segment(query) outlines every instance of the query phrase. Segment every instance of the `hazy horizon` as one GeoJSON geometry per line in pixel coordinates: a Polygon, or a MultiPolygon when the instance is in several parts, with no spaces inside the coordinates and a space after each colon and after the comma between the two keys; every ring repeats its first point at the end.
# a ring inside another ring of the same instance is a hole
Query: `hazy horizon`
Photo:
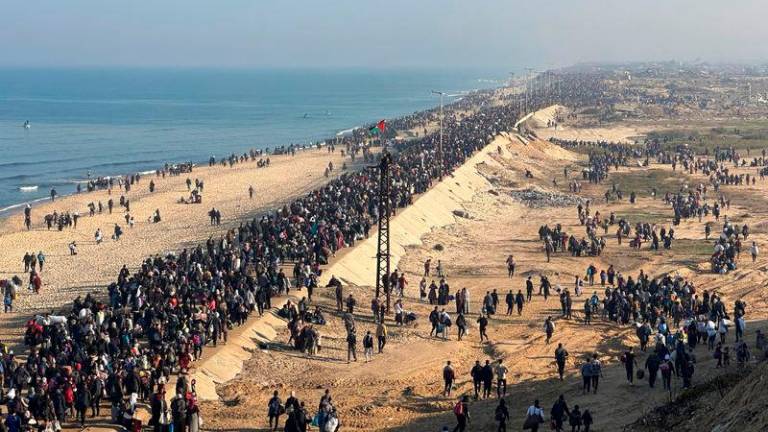
{"type": "Polygon", "coordinates": [[[394,0],[382,5],[349,0],[337,0],[331,3],[302,0],[291,2],[260,2],[232,0],[220,4],[202,0],[116,3],[85,0],[24,2],[0,0],[0,67],[277,68],[453,68],[502,69],[525,65],[547,68],[587,62],[657,61],[758,62],[768,61],[768,47],[756,42],[768,35],[762,20],[768,6],[755,0],[742,1],[735,4],[709,0],[647,1],[641,5],[595,0],[572,1],[554,0],[541,5],[533,2],[493,0],[474,2],[423,0],[416,3],[394,0]]]}

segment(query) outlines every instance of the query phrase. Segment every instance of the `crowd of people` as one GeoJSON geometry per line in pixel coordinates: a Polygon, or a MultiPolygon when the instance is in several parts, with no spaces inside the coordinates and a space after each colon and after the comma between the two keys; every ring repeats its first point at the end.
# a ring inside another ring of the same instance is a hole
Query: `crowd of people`
{"type": "MultiPolygon", "coordinates": [[[[25,341],[30,351],[22,363],[11,354],[4,363],[7,379],[4,383],[10,416],[17,416],[21,424],[54,425],[75,419],[83,424],[87,407],[93,407],[96,416],[103,394],[110,403],[112,421],[130,426],[140,403],[149,402],[152,416],[149,424],[157,430],[197,430],[199,421],[194,385],[187,374],[190,364],[201,356],[206,346],[226,342],[228,331],[255,311],[271,306],[270,298],[290,286],[281,266],[294,262],[296,287],[307,287],[309,296],[298,308],[286,307],[297,349],[311,352],[319,347],[319,337],[311,326],[322,325],[322,311],[308,312],[312,288],[316,288],[321,267],[338,251],[364,238],[378,214],[378,185],[375,167],[344,173],[323,186],[269,214],[247,221],[219,238],[175,254],[149,257],[132,273],[125,265],[109,288],[107,298],[79,297],[62,313],[32,317],[26,325],[25,341]],[[175,395],[168,406],[166,392],[175,395]],[[176,376],[175,388],[167,388],[176,376]]],[[[444,120],[445,133],[452,138],[438,152],[439,136],[433,134],[389,145],[392,156],[390,207],[395,210],[410,205],[415,195],[425,192],[435,179],[453,170],[510,124],[518,111],[504,104],[483,108],[482,114],[463,117],[450,114],[444,120]]],[[[111,188],[116,185],[127,191],[142,179],[141,174],[95,183],[111,188]]],[[[176,175],[191,170],[190,164],[176,170],[166,166],[159,175],[176,175]]],[[[300,408],[288,414],[289,422],[300,424],[300,408]]],[[[229,166],[258,155],[227,158],[229,166]]],[[[401,122],[413,122],[414,118],[393,121],[387,130],[398,127],[401,122]]],[[[212,211],[211,224],[220,224],[220,214],[212,211]]],[[[121,197],[120,204],[128,208],[129,202],[121,197]]],[[[73,241],[70,253],[77,252],[73,241]]]]}
{"type": "MultiPolygon", "coordinates": [[[[30,351],[23,362],[10,353],[3,358],[2,388],[9,413],[5,421],[21,429],[36,425],[44,427],[74,420],[84,425],[88,408],[97,417],[104,396],[109,404],[112,421],[134,429],[141,403],[150,404],[150,425],[157,431],[198,431],[201,421],[194,384],[187,372],[207,347],[226,343],[229,330],[272,307],[271,298],[294,288],[306,288],[306,295],[297,305],[287,301],[277,312],[287,320],[292,347],[311,356],[323,348],[319,329],[325,322],[324,312],[311,301],[324,265],[338,252],[365,238],[379,215],[378,175],[374,166],[357,171],[343,171],[337,178],[275,211],[246,221],[217,239],[173,254],[149,257],[133,273],[124,265],[103,300],[89,295],[76,299],[61,313],[36,316],[27,322],[24,340],[30,351]],[[293,280],[283,270],[292,264],[293,280]]],[[[550,283],[546,275],[540,275],[540,294],[546,297],[554,290],[560,299],[563,319],[574,319],[573,303],[581,298],[586,285],[599,285],[604,294],[584,297],[583,323],[589,326],[596,317],[622,325],[636,324],[641,352],[654,345],[646,365],[650,376],[656,360],[664,378],[665,364],[689,387],[696,362],[693,350],[706,334],[707,346],[727,367],[731,353],[725,342],[730,326],[735,327],[737,360],[750,356],[743,339],[746,304],[737,301],[730,314],[718,295],[698,291],[692,282],[672,274],[654,278],[642,272],[635,278],[589,264],[583,280],[577,276],[574,291],[550,283]]],[[[410,140],[391,140],[395,130],[424,126],[435,119],[435,110],[391,121],[380,137],[392,159],[389,207],[398,211],[506,129],[520,114],[514,104],[487,104],[477,113],[465,116],[450,111],[443,120],[444,134],[451,138],[443,144],[439,135],[425,133],[410,140]]],[[[590,213],[588,202],[577,209],[587,235],[581,239],[557,226],[542,225],[538,233],[547,255],[567,250],[574,256],[598,257],[607,245],[597,228],[617,225],[617,239],[629,238],[632,247],[648,241],[654,249],[671,247],[675,230],[646,223],[631,223],[590,213]]],[[[646,165],[651,157],[712,173],[713,186],[750,182],[716,166],[667,152],[651,142],[642,150],[616,143],[590,143],[589,167],[581,177],[594,184],[606,180],[609,171],[643,158],[646,165]]],[[[456,325],[460,341],[466,331],[470,300],[467,288],[452,291],[438,262],[437,282],[425,283],[431,269],[427,262],[419,291],[421,299],[435,306],[429,317],[433,335],[448,338],[450,326],[456,325]],[[455,321],[445,308],[455,302],[455,321]]],[[[266,406],[270,428],[298,432],[313,424],[323,432],[337,432],[341,419],[326,390],[314,416],[293,394],[283,403],[277,390],[266,406]]],[[[503,431],[510,416],[505,401],[508,371],[502,360],[487,360],[470,371],[476,400],[491,398],[494,382],[499,403],[493,415],[503,431]]],[[[357,360],[357,328],[354,317],[357,301],[352,294],[345,296],[341,282],[333,278],[327,287],[336,291],[337,312],[346,325],[347,361],[357,360]]],[[[561,394],[549,412],[553,428],[561,431],[565,423],[588,432],[593,420],[590,410],[568,405],[561,394]]],[[[727,222],[716,245],[719,268],[728,268],[749,233],[727,222]]],[[[362,337],[367,361],[373,353],[375,342],[382,353],[388,334],[382,318],[383,304],[375,297],[371,306],[377,330],[362,337]]],[[[486,327],[501,303],[499,293],[492,289],[478,303],[479,339],[487,340],[486,327]]],[[[681,193],[668,201],[679,218],[710,211],[695,195],[681,193]]],[[[596,392],[602,372],[599,358],[594,354],[580,367],[585,391],[596,392]]],[[[366,145],[363,127],[342,141],[350,158],[361,152],[365,161],[376,161],[366,145]]],[[[507,315],[532,300],[534,286],[530,276],[524,290],[506,293],[507,315]]],[[[600,80],[586,80],[584,89],[569,85],[564,102],[577,105],[600,87],[600,80]]],[[[142,179],[139,174],[122,178],[93,180],[93,187],[122,188],[127,192],[142,179]]],[[[252,159],[267,167],[270,162],[261,152],[253,152],[208,162],[231,166],[252,159]]],[[[459,431],[464,431],[469,420],[469,398],[463,395],[453,408],[459,431]]],[[[526,429],[537,430],[546,418],[537,400],[526,412],[526,429]]],[[[444,395],[450,397],[457,375],[449,361],[443,369],[444,395]]],[[[77,215],[53,213],[46,223],[60,227],[77,224],[77,215]]],[[[638,365],[631,349],[622,356],[630,382],[638,365]]],[[[179,175],[192,170],[192,164],[160,169],[155,175],[179,175]]],[[[561,344],[554,352],[561,379],[568,354],[561,344]]],[[[407,283],[396,271],[387,287],[402,294],[407,283]]],[[[394,307],[399,324],[407,324],[409,315],[399,300],[394,307]]],[[[547,344],[555,332],[555,319],[549,316],[544,325],[547,344]]],[[[193,190],[189,179],[190,200],[196,202],[203,189],[202,181],[193,190]]],[[[221,213],[213,207],[209,213],[211,225],[221,225],[221,213]]],[[[564,147],[585,146],[580,142],[556,141],[564,147]]],[[[465,98],[475,106],[485,93],[465,98]]],[[[513,259],[506,264],[512,277],[516,267],[513,259]]],[[[130,211],[130,202],[121,195],[120,204],[130,211]]],[[[26,255],[24,264],[34,269],[33,258],[26,255]]],[[[294,146],[280,149],[281,153],[294,154],[294,146]]],[[[610,195],[621,198],[622,192],[614,187],[610,195]]]]}

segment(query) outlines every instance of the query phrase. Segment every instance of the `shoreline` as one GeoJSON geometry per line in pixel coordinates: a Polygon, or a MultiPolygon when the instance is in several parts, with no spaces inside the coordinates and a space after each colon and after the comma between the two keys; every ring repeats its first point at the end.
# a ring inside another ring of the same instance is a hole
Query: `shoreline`
{"type": "MultiPolygon", "coordinates": [[[[375,183],[364,169],[371,162],[359,154],[351,163],[352,153],[316,146],[314,151],[298,152],[293,156],[288,153],[274,159],[269,166],[262,167],[252,159],[232,165],[218,163],[211,167],[204,166],[175,176],[144,176],[132,186],[130,191],[99,189],[89,193],[73,194],[35,207],[32,211],[33,228],[24,230],[21,218],[4,218],[0,223],[0,247],[7,252],[0,258],[0,278],[27,274],[21,271],[21,256],[30,251],[45,250],[46,258],[45,270],[41,272],[43,286],[39,293],[26,292],[22,283],[12,312],[3,315],[1,338],[23,358],[28,352],[21,339],[25,321],[37,314],[64,310],[72,304],[73,299],[89,296],[103,300],[107,286],[115,281],[123,266],[130,272],[139,275],[146,261],[168,253],[201,246],[207,241],[213,243],[243,229],[243,223],[269,211],[277,220],[288,220],[287,216],[277,216],[287,203],[302,205],[301,196],[325,194],[322,200],[331,199],[326,195],[334,189],[326,187],[329,181],[344,188],[345,180],[334,181],[348,173],[356,173],[348,178],[358,184],[345,186],[349,191],[358,186],[364,192],[375,189],[375,183]],[[82,214],[76,227],[47,227],[40,223],[41,215],[55,211],[84,210],[88,202],[117,199],[123,193],[131,200],[130,213],[138,223],[125,228],[121,238],[109,238],[111,224],[118,225],[129,209],[116,206],[117,211],[82,214]],[[185,177],[205,180],[203,205],[185,204],[176,198],[190,193],[185,177]],[[207,222],[211,205],[224,216],[222,225],[207,222]],[[66,254],[68,244],[78,241],[78,254],[66,254]],[[248,189],[256,185],[256,200],[248,198],[248,189]],[[155,212],[162,213],[162,222],[151,221],[155,212]],[[147,188],[151,178],[157,182],[153,191],[147,188]],[[104,228],[105,237],[91,236],[104,228]],[[334,168],[329,176],[327,170],[331,162],[334,168]],[[347,163],[351,164],[346,171],[340,168],[347,163]]],[[[466,140],[456,143],[457,151],[453,158],[439,160],[447,175],[444,182],[437,182],[437,170],[425,169],[422,177],[413,177],[414,185],[407,191],[415,200],[452,179],[456,170],[460,170],[499,133],[484,115],[477,115],[473,129],[460,122],[465,133],[483,137],[484,142],[466,140]]],[[[401,137],[393,150],[406,170],[418,160],[412,158],[421,145],[428,144],[436,139],[434,134],[428,134],[411,144],[404,144],[401,137]]],[[[410,135],[413,130],[430,126],[434,119],[429,110],[418,117],[405,118],[401,125],[394,120],[388,130],[410,135]]],[[[355,240],[338,247],[339,259],[355,250],[355,240]]],[[[433,155],[422,153],[422,165],[438,161],[433,155]]],[[[403,201],[394,208],[407,212],[414,202],[403,201]]],[[[502,119],[516,114],[499,109],[494,113],[502,119]]],[[[208,347],[204,350],[218,363],[217,350],[208,347]]],[[[463,103],[458,107],[474,111],[480,107],[463,103]]],[[[308,217],[319,211],[308,207],[307,214],[296,213],[308,217]]],[[[133,289],[124,280],[118,289],[133,289]]],[[[258,234],[251,234],[254,242],[262,241],[258,234]]],[[[239,335],[246,331],[247,325],[237,329],[239,335]]],[[[495,98],[496,92],[489,92],[487,98],[495,98]]],[[[289,263],[291,256],[280,257],[289,263]]]]}
{"type": "MultiPolygon", "coordinates": [[[[50,201],[50,196],[47,196],[8,205],[8,206],[0,208],[0,224],[2,219],[19,214],[25,205],[30,204],[50,201]]],[[[98,179],[123,178],[138,174],[143,178],[150,177],[154,178],[158,170],[162,171],[165,167],[161,167],[155,170],[149,170],[141,171],[130,174],[118,174],[96,177],[98,179]]],[[[61,194],[57,194],[56,199],[65,199],[74,196],[91,194],[98,191],[105,191],[105,189],[100,188],[90,192],[86,191],[61,194]]],[[[323,148],[327,146],[325,142],[313,145],[295,146],[297,153],[310,150],[314,148],[323,148]]],[[[185,163],[191,163],[194,168],[200,169],[208,166],[206,161],[194,162],[188,162],[177,161],[166,163],[170,166],[185,163]]],[[[258,157],[272,157],[286,155],[267,153],[269,147],[258,157]]],[[[73,180],[73,184],[86,184],[91,180],[87,179],[73,180]]],[[[27,185],[23,186],[19,186],[18,189],[25,187],[39,187],[39,185],[27,185]]],[[[217,161],[216,165],[219,166],[221,161],[217,161]]],[[[247,151],[258,151],[255,149],[250,149],[247,151]]]]}
{"type": "MultiPolygon", "coordinates": [[[[217,163],[228,158],[232,155],[238,156],[253,152],[262,153],[256,157],[270,157],[275,156],[274,151],[281,149],[287,151],[291,147],[299,151],[304,151],[314,148],[322,148],[333,142],[342,146],[345,140],[360,141],[360,138],[368,138],[368,128],[376,123],[379,119],[374,119],[369,123],[365,123],[330,132],[328,136],[306,144],[283,144],[261,148],[255,147],[243,148],[217,159],[217,163]]],[[[456,91],[461,96],[443,104],[448,113],[453,107],[472,95],[491,94],[504,87],[495,86],[484,88],[477,88],[456,91]]],[[[19,212],[27,204],[38,203],[50,198],[48,195],[42,197],[8,203],[0,208],[0,220],[19,212]]],[[[424,115],[438,110],[440,106],[436,104],[424,109],[413,111],[404,111],[394,117],[385,120],[389,123],[395,124],[399,121],[403,121],[413,116],[424,115]]],[[[159,166],[153,169],[147,169],[140,171],[107,174],[93,177],[93,179],[104,178],[124,178],[136,174],[144,176],[153,174],[158,170],[162,170],[164,166],[159,166]]],[[[51,184],[32,184],[37,182],[32,182],[15,186],[13,190],[23,197],[24,193],[21,188],[37,187],[32,193],[51,187],[51,184]]],[[[208,160],[188,161],[164,161],[165,166],[186,163],[191,163],[198,167],[207,165],[208,160]]],[[[91,179],[84,178],[65,181],[67,185],[87,184],[91,179]]],[[[75,190],[60,194],[56,198],[62,198],[77,194],[75,190]]],[[[389,140],[400,138],[395,135],[390,135],[388,129],[385,133],[385,138],[389,140]]],[[[63,185],[56,183],[53,187],[54,189],[63,185]]]]}

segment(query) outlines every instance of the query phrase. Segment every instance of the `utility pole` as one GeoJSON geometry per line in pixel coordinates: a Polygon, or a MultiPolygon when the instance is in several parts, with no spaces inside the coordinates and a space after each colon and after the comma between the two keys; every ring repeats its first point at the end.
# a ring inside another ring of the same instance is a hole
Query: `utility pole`
{"type": "Polygon", "coordinates": [[[432,94],[438,94],[440,97],[440,104],[439,141],[438,155],[439,175],[439,180],[442,181],[444,169],[443,165],[444,161],[443,154],[443,120],[444,116],[443,109],[443,97],[445,96],[445,92],[432,90],[432,94]]]}
{"type": "Polygon", "coordinates": [[[526,76],[526,82],[525,103],[525,112],[526,114],[529,110],[529,92],[532,88],[531,76],[532,74],[533,69],[531,68],[526,68],[527,73],[526,76]]]}
{"type": "Polygon", "coordinates": [[[389,233],[391,212],[390,211],[390,166],[392,162],[391,156],[385,150],[378,166],[379,171],[378,234],[377,252],[376,297],[379,298],[382,288],[386,296],[386,310],[389,314],[390,306],[390,288],[389,284],[390,270],[390,237],[389,233]]]}

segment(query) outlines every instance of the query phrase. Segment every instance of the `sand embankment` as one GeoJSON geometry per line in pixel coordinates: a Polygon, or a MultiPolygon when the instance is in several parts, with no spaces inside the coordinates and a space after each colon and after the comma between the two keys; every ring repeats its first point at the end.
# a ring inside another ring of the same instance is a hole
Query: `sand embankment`
{"type": "MultiPolygon", "coordinates": [[[[214,400],[218,398],[216,391],[216,385],[231,380],[242,371],[244,361],[251,357],[260,344],[267,344],[275,338],[279,328],[284,328],[286,324],[284,320],[276,315],[275,310],[265,311],[264,316],[251,319],[244,325],[235,329],[229,333],[227,344],[214,348],[207,348],[203,358],[194,364],[191,371],[192,378],[196,381],[195,390],[199,400],[214,400]]],[[[282,305],[289,297],[282,297],[272,298],[273,306],[282,305]]]]}
{"type": "Polygon", "coordinates": [[[613,124],[600,127],[587,127],[576,125],[564,116],[570,111],[567,107],[560,105],[552,105],[529,114],[514,126],[521,124],[534,131],[539,138],[546,140],[553,138],[568,140],[597,141],[602,141],[626,143],[632,143],[649,132],[651,127],[627,123],[623,124],[613,124]]]}
{"type": "MultiPolygon", "coordinates": [[[[492,186],[476,167],[480,164],[498,164],[488,155],[500,145],[505,146],[512,138],[504,133],[469,159],[451,175],[447,176],[415,201],[412,205],[398,212],[391,221],[390,230],[391,265],[394,270],[408,247],[422,245],[422,237],[435,229],[455,223],[457,217],[453,210],[463,210],[466,203],[470,202],[477,193],[488,189],[492,186]]],[[[202,400],[217,400],[216,385],[231,380],[242,371],[243,364],[261,344],[268,344],[286,323],[271,311],[260,318],[253,319],[230,335],[229,344],[210,351],[210,355],[196,363],[192,374],[196,382],[197,396],[202,400]]],[[[319,283],[323,287],[333,274],[351,286],[375,286],[377,237],[375,232],[367,239],[362,241],[335,260],[324,271],[319,283]]],[[[287,297],[272,299],[273,306],[283,305],[287,297]]]]}
{"type": "MultiPolygon", "coordinates": [[[[393,271],[408,247],[422,244],[421,238],[432,230],[454,223],[456,219],[455,210],[462,210],[465,203],[471,201],[478,191],[487,190],[491,183],[476,169],[479,163],[496,163],[488,157],[488,153],[496,148],[500,141],[508,142],[508,138],[499,135],[495,140],[469,159],[451,175],[447,176],[419,198],[410,206],[400,211],[390,222],[390,243],[391,267],[393,271]]],[[[333,263],[325,270],[321,279],[324,283],[333,275],[348,284],[360,286],[375,286],[376,270],[377,236],[373,233],[369,238],[361,242],[351,251],[333,263]]]]}

